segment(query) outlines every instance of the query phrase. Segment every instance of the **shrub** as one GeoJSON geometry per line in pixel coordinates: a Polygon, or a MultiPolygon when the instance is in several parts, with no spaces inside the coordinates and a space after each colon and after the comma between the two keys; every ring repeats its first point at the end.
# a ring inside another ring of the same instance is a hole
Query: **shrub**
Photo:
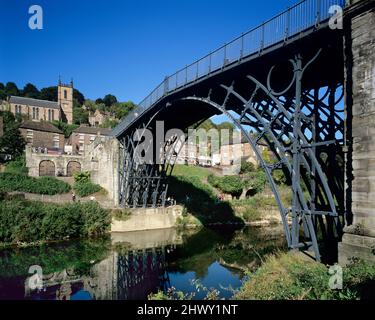
{"type": "Polygon", "coordinates": [[[28,169],[26,166],[26,162],[25,155],[24,155],[12,161],[7,164],[5,168],[5,172],[9,173],[27,175],[28,173],[28,169]]]}
{"type": "Polygon", "coordinates": [[[39,202],[16,200],[9,201],[5,200],[0,202],[0,242],[6,243],[29,242],[33,242],[47,240],[61,240],[67,238],[77,238],[103,234],[107,231],[110,224],[110,215],[95,202],[91,202],[82,204],[78,203],[64,204],[66,205],[47,204],[39,202]]]}
{"type": "Polygon", "coordinates": [[[255,167],[253,163],[251,162],[246,161],[242,161],[241,164],[240,174],[243,174],[255,171],[255,167]]]}
{"type": "Polygon", "coordinates": [[[85,197],[93,194],[102,190],[101,186],[96,184],[94,184],[89,181],[87,182],[76,182],[74,185],[74,191],[81,197],[85,197]]]}
{"type": "Polygon", "coordinates": [[[80,183],[89,182],[90,180],[91,175],[90,172],[78,172],[74,174],[74,179],[76,183],[80,183]]]}
{"type": "Polygon", "coordinates": [[[17,191],[30,193],[50,195],[61,194],[69,192],[71,189],[70,185],[62,181],[52,177],[44,177],[36,178],[23,175],[6,172],[4,173],[0,173],[0,191],[7,192],[17,191]]]}
{"type": "Polygon", "coordinates": [[[219,189],[220,190],[225,193],[230,194],[233,196],[237,196],[241,195],[244,185],[240,177],[236,176],[230,176],[218,177],[211,175],[208,178],[208,182],[214,187],[219,189]]]}
{"type": "Polygon", "coordinates": [[[244,185],[248,188],[254,190],[254,193],[259,193],[263,191],[267,181],[266,174],[262,171],[254,171],[256,172],[251,172],[247,174],[245,179],[244,181],[244,185]]]}

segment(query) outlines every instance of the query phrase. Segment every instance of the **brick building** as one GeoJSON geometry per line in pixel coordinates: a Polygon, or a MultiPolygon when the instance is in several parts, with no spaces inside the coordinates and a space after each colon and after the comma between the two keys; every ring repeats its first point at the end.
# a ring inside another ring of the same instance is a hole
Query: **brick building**
{"type": "Polygon", "coordinates": [[[80,127],[73,131],[69,139],[69,143],[72,147],[72,154],[84,154],[85,148],[93,142],[97,136],[108,136],[112,129],[89,127],[82,124],[80,127]]]}
{"type": "Polygon", "coordinates": [[[28,120],[20,125],[19,129],[21,133],[27,144],[31,145],[32,147],[39,148],[45,148],[55,150],[64,150],[65,140],[63,132],[50,123],[45,121],[36,122],[34,121],[28,120]]]}

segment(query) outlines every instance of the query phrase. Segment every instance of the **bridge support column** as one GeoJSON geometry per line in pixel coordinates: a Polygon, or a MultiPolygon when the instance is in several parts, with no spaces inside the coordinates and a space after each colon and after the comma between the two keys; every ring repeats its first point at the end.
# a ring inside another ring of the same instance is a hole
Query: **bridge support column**
{"type": "Polygon", "coordinates": [[[347,190],[347,197],[346,201],[347,211],[353,213],[348,218],[348,225],[344,230],[343,241],[339,245],[339,264],[346,264],[353,257],[375,262],[375,53],[375,13],[372,1],[352,1],[346,11],[344,20],[345,36],[346,109],[347,115],[346,129],[347,135],[347,161],[348,167],[346,172],[347,190]]]}

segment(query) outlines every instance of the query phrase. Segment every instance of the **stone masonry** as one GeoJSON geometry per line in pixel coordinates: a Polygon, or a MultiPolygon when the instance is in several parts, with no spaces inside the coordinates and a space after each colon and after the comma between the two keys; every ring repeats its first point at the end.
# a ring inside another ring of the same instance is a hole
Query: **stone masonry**
{"type": "Polygon", "coordinates": [[[339,244],[339,263],[346,264],[350,258],[355,256],[375,262],[375,13],[372,1],[353,1],[346,14],[345,31],[346,87],[347,131],[349,135],[348,140],[353,150],[349,150],[348,163],[352,163],[352,168],[348,168],[346,176],[349,187],[347,203],[350,212],[350,204],[353,216],[351,225],[345,228],[345,232],[342,243],[339,244]]]}

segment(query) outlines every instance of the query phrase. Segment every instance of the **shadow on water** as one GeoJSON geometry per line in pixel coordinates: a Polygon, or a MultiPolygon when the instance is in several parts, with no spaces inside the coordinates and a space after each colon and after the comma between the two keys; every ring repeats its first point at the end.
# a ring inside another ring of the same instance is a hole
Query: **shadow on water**
{"type": "Polygon", "coordinates": [[[179,204],[182,204],[186,207],[187,211],[200,220],[204,226],[219,222],[224,223],[233,223],[239,226],[244,226],[243,220],[235,216],[234,211],[228,202],[220,202],[209,187],[205,185],[196,177],[188,177],[177,176],[179,177],[169,176],[169,195],[173,197],[179,204]]]}

